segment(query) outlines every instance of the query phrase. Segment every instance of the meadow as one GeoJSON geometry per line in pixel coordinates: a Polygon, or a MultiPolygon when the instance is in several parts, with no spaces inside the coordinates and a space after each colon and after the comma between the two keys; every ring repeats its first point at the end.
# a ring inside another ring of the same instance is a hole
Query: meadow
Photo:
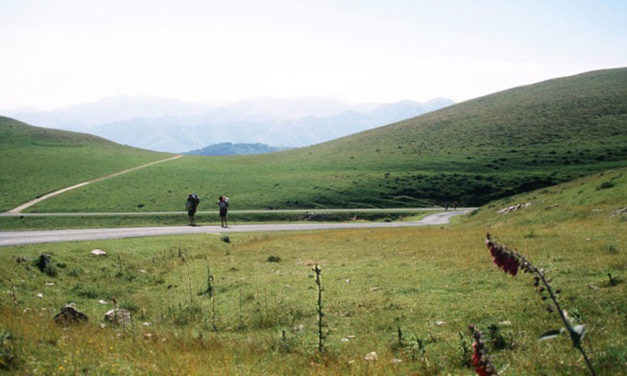
{"type": "Polygon", "coordinates": [[[398,123],[310,147],[263,155],[207,158],[190,156],[91,185],[45,201],[29,210],[36,212],[109,211],[161,211],[182,210],[187,193],[196,192],[202,197],[201,210],[211,209],[218,196],[224,194],[232,198],[232,209],[407,207],[444,205],[477,206],[511,195],[557,184],[596,172],[627,166],[627,68],[620,68],[583,74],[516,88],[472,100],[398,123]]]}
{"type": "Polygon", "coordinates": [[[116,144],[98,137],[72,132],[34,127],[0,115],[0,146],[1,150],[0,163],[0,211],[6,211],[49,192],[153,161],[167,158],[168,154],[151,152],[116,144]]]}
{"type": "Polygon", "coordinates": [[[627,355],[624,279],[627,239],[625,206],[627,171],[622,168],[560,185],[497,201],[447,227],[351,230],[290,233],[175,236],[111,241],[75,242],[1,248],[0,253],[1,366],[13,374],[232,374],[237,375],[260,374],[474,374],[469,366],[471,351],[467,325],[476,324],[484,334],[493,363],[507,375],[585,375],[588,371],[566,336],[539,342],[538,336],[561,325],[556,313],[548,313],[529,275],[508,276],[494,265],[483,241],[487,230],[499,241],[522,252],[553,279],[553,285],[561,289],[560,301],[575,322],[587,325],[584,344],[599,375],[624,374],[627,355]],[[105,311],[112,308],[112,298],[134,314],[134,323],[123,328],[99,327],[105,311]],[[55,313],[69,301],[90,317],[89,323],[65,328],[51,321],[55,313]],[[324,324],[324,352],[318,352],[315,264],[322,269],[324,324]],[[42,252],[52,256],[53,267],[47,275],[32,265],[42,252]],[[531,201],[531,206],[506,214],[496,214],[500,208],[531,201]],[[88,254],[94,247],[107,251],[106,258],[88,254]],[[376,352],[378,360],[365,360],[369,353],[376,352]]]}

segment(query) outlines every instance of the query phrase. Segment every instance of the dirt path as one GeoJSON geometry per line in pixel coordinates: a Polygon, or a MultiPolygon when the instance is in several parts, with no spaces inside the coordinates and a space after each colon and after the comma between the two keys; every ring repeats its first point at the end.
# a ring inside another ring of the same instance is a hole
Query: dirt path
{"type": "Polygon", "coordinates": [[[411,227],[448,224],[452,216],[466,214],[470,210],[459,210],[433,214],[425,217],[421,221],[403,222],[389,222],[314,223],[309,222],[282,224],[265,224],[235,225],[225,229],[216,226],[200,226],[196,227],[184,226],[125,228],[114,228],[70,230],[22,231],[0,232],[0,246],[56,242],[114,239],[125,238],[170,235],[193,234],[220,234],[234,232],[264,232],[287,231],[327,230],[338,229],[381,228],[411,227]]]}
{"type": "Polygon", "coordinates": [[[156,164],[180,158],[184,155],[177,155],[172,157],[162,160],[155,161],[142,165],[131,168],[108,175],[95,179],[68,187],[52,192],[30,201],[8,211],[7,213],[14,214],[21,214],[21,211],[42,201],[51,197],[53,197],[71,190],[85,186],[89,184],[97,182],[134,171],[143,168],[156,164]]]}

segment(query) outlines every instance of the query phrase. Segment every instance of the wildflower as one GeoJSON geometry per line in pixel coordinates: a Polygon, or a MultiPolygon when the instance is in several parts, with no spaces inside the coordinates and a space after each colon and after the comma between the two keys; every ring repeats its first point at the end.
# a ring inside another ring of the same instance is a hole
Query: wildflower
{"type": "Polygon", "coordinates": [[[486,239],[486,244],[493,258],[493,262],[505,272],[511,274],[512,276],[516,276],[520,267],[521,267],[521,263],[524,265],[521,255],[514,251],[507,249],[499,244],[496,243],[491,240],[490,234],[487,234],[486,239]]]}
{"type": "Polygon", "coordinates": [[[485,348],[484,343],[481,337],[481,333],[472,325],[468,327],[475,341],[472,343],[473,353],[471,361],[471,365],[475,368],[476,373],[481,376],[499,376],[494,366],[491,362],[488,356],[485,348]]]}
{"type": "MultiPolygon", "coordinates": [[[[553,304],[546,305],[546,309],[549,313],[557,311],[565,327],[564,331],[568,332],[574,346],[582,355],[591,374],[595,376],[596,374],[581,342],[586,325],[578,325],[574,327],[567,315],[566,311],[561,308],[558,300],[559,288],[554,293],[551,283],[551,279],[546,276],[544,269],[540,269],[536,267],[521,254],[492,240],[490,234],[488,233],[485,240],[486,245],[492,255],[494,263],[512,276],[516,276],[519,269],[526,273],[533,274],[533,285],[543,301],[551,301],[553,304]]],[[[484,354],[481,342],[478,339],[473,346],[474,351],[472,363],[476,368],[477,373],[481,375],[491,375],[494,373],[486,373],[484,354]]],[[[560,333],[563,330],[551,330],[540,337],[541,340],[555,337],[554,332],[560,333]]],[[[477,334],[471,326],[472,333],[477,338],[477,334]]]]}

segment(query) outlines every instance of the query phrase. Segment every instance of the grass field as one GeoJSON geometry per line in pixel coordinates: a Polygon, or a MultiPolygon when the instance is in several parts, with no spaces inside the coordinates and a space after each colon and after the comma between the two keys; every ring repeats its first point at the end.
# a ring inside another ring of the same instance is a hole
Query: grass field
{"type": "Polygon", "coordinates": [[[202,198],[201,209],[212,209],[220,194],[231,196],[233,209],[316,208],[341,207],[408,207],[442,205],[455,202],[465,206],[476,206],[500,198],[569,180],[603,170],[627,166],[627,68],[587,73],[512,89],[459,104],[409,120],[311,147],[262,155],[231,157],[187,157],[79,189],[46,201],[31,209],[35,212],[100,211],[145,211],[182,210],[188,192],[197,192],[202,198]]]}
{"type": "Polygon", "coordinates": [[[422,229],[391,229],[261,234],[231,234],[228,243],[218,236],[200,235],[7,247],[0,250],[0,326],[2,367],[14,374],[232,374],[236,375],[259,374],[474,374],[467,364],[470,358],[467,326],[474,322],[484,333],[493,362],[508,375],[586,375],[586,367],[565,336],[541,343],[536,340],[543,333],[561,326],[556,314],[547,312],[528,275],[510,277],[494,266],[482,240],[487,230],[499,241],[520,250],[552,277],[554,286],[561,288],[561,303],[575,321],[588,325],[584,342],[599,375],[625,374],[627,358],[624,279],[627,215],[618,211],[626,206],[627,172],[623,168],[491,204],[453,226],[422,229]],[[316,352],[316,289],[311,268],[315,263],[321,266],[327,338],[323,355],[316,352]],[[134,313],[134,325],[116,329],[98,327],[114,295],[120,305],[134,313]],[[88,324],[66,329],[51,322],[59,307],[72,301],[91,318],[88,324]],[[47,275],[31,265],[41,252],[52,255],[54,270],[47,275]],[[532,202],[530,207],[506,214],[495,214],[499,208],[521,202],[532,202]],[[209,273],[214,276],[215,330],[207,287],[209,273]],[[109,253],[101,259],[88,254],[96,247],[109,253]],[[377,352],[377,361],[364,360],[366,353],[377,352]],[[402,346],[398,340],[398,328],[402,330],[402,346]]]}
{"type": "Polygon", "coordinates": [[[34,127],[9,118],[0,116],[0,193],[0,211],[8,210],[49,192],[159,159],[165,159],[169,154],[151,152],[119,145],[95,136],[71,132],[34,127]]]}

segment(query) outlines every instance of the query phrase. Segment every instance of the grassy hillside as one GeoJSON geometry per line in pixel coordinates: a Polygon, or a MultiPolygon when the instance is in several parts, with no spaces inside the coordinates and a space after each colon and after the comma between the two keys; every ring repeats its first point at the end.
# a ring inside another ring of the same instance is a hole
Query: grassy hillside
{"type": "MultiPolygon", "coordinates": [[[[527,237],[533,237],[537,235],[536,231],[549,230],[556,224],[566,221],[584,221],[594,218],[600,223],[606,222],[611,223],[617,220],[622,224],[622,231],[627,230],[627,169],[617,169],[594,174],[589,176],[556,186],[545,188],[495,201],[477,210],[462,220],[460,224],[466,226],[483,226],[487,228],[498,228],[503,226],[528,228],[527,237]],[[501,210],[519,204],[530,204],[529,206],[506,213],[497,213],[501,210]]],[[[608,227],[608,232],[612,231],[612,227],[608,227]]]]}
{"type": "Polygon", "coordinates": [[[98,137],[85,134],[34,127],[0,115],[0,211],[8,210],[51,191],[155,160],[165,158],[167,154],[150,152],[116,144],[98,137]]]}
{"type": "Polygon", "coordinates": [[[230,244],[216,236],[200,235],[7,247],[0,252],[0,318],[0,356],[11,374],[133,374],[238,374],[471,375],[468,324],[475,324],[483,331],[491,359],[503,375],[588,375],[582,360],[565,335],[547,342],[536,341],[542,333],[561,326],[557,313],[548,313],[528,274],[507,275],[494,266],[482,239],[488,229],[499,241],[521,251],[553,279],[553,286],[561,289],[561,302],[575,322],[587,325],[583,343],[599,376],[626,374],[625,335],[625,252],[627,248],[627,214],[616,211],[626,206],[627,169],[607,172],[489,205],[456,226],[425,228],[360,230],[259,234],[229,234],[230,244]],[[316,354],[316,289],[311,268],[317,262],[321,268],[327,338],[325,355],[316,354]],[[51,321],[62,305],[71,301],[89,316],[89,324],[65,329],[51,321]],[[123,328],[99,327],[114,295],[119,305],[134,313],[134,325],[123,328]],[[52,255],[54,273],[42,273],[32,264],[42,252],[52,255]],[[520,202],[532,202],[528,208],[504,215],[495,214],[498,208],[520,202]],[[207,293],[208,269],[214,277],[215,329],[213,323],[211,298],[207,293]],[[93,248],[105,249],[109,256],[99,258],[88,255],[93,248]],[[364,360],[366,353],[377,352],[377,361],[364,360]],[[402,345],[398,340],[398,328],[402,330],[402,345]]]}
{"type": "Polygon", "coordinates": [[[517,88],[476,99],[406,121],[311,147],[264,155],[213,158],[189,157],[85,188],[43,203],[33,210],[42,211],[92,210],[123,211],[181,210],[187,192],[198,192],[203,199],[200,210],[212,207],[219,194],[231,196],[233,208],[377,207],[430,205],[456,202],[461,205],[480,205],[491,200],[569,180],[598,171],[627,166],[627,68],[586,73],[517,88]]]}

